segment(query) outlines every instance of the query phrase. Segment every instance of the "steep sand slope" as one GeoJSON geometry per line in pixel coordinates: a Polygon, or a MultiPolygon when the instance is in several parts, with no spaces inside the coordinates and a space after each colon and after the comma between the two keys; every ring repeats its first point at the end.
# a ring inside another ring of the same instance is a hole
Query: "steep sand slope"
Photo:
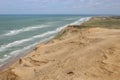
{"type": "Polygon", "coordinates": [[[13,65],[8,69],[5,71],[0,73],[0,80],[120,80],[120,29],[117,28],[120,28],[120,17],[111,17],[113,18],[107,17],[96,17],[94,18],[93,18],[89,21],[85,23],[80,26],[70,26],[63,30],[53,39],[47,43],[43,43],[39,45],[37,45],[35,49],[29,54],[25,57],[22,58],[13,65]],[[107,28],[113,28],[111,29],[105,29],[107,28]],[[97,28],[97,27],[101,27],[102,28],[97,28]],[[115,28],[117,29],[112,29],[115,28]]]}
{"type": "Polygon", "coordinates": [[[76,27],[66,27],[68,28],[64,29],[58,37],[45,44],[41,44],[36,47],[35,50],[25,57],[20,59],[20,60],[9,69],[6,71],[1,73],[0,75],[0,79],[3,80],[120,80],[120,30],[115,29],[95,28],[91,28],[79,29],[76,27]]]}

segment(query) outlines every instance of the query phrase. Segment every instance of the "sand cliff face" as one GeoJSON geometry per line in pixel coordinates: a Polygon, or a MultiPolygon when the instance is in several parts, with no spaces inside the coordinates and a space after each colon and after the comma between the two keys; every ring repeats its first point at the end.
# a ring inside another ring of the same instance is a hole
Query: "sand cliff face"
{"type": "Polygon", "coordinates": [[[58,37],[52,40],[45,44],[44,43],[36,46],[36,48],[30,54],[23,58],[22,58],[15,64],[9,69],[4,72],[3,71],[0,75],[0,79],[3,80],[120,80],[120,30],[115,29],[95,28],[86,28],[80,29],[76,27],[69,26],[60,33],[58,37]]]}

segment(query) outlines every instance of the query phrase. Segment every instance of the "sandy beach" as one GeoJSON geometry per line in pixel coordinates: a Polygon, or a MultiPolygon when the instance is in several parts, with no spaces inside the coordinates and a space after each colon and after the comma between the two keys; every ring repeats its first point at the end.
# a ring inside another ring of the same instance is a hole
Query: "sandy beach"
{"type": "Polygon", "coordinates": [[[56,37],[46,43],[44,43],[37,45],[35,49],[27,55],[21,58],[11,66],[5,70],[0,73],[0,80],[120,80],[120,28],[120,18],[112,17],[93,17],[92,19],[87,22],[86,22],[81,25],[71,25],[67,27],[57,34],[56,37]]]}

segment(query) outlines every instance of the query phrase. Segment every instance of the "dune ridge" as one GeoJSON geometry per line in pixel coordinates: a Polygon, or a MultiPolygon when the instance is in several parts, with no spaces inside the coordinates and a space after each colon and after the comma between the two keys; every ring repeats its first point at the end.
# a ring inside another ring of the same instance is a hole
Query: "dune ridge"
{"type": "MultiPolygon", "coordinates": [[[[86,26],[87,22],[81,25],[71,25],[62,30],[55,38],[46,43],[42,43],[42,44],[36,46],[36,47],[31,53],[26,56],[21,58],[13,65],[8,69],[1,73],[0,74],[0,80],[119,80],[120,78],[120,30],[118,29],[114,29],[102,28],[97,25],[95,26],[97,27],[89,27],[83,28],[83,26],[86,26]]],[[[90,20],[99,19],[104,19],[99,17],[95,18],[94,18],[90,20]]]]}

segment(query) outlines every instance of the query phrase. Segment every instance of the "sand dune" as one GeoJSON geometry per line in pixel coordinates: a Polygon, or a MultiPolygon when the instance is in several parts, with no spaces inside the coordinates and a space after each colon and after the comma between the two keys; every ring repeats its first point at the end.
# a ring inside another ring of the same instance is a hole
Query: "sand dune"
{"type": "Polygon", "coordinates": [[[39,45],[37,45],[35,49],[31,53],[26,56],[22,58],[15,64],[5,71],[0,74],[0,79],[3,80],[120,80],[120,31],[119,29],[115,29],[97,28],[81,28],[70,26],[63,30],[58,34],[59,35],[47,43],[43,43],[39,45]]]}

